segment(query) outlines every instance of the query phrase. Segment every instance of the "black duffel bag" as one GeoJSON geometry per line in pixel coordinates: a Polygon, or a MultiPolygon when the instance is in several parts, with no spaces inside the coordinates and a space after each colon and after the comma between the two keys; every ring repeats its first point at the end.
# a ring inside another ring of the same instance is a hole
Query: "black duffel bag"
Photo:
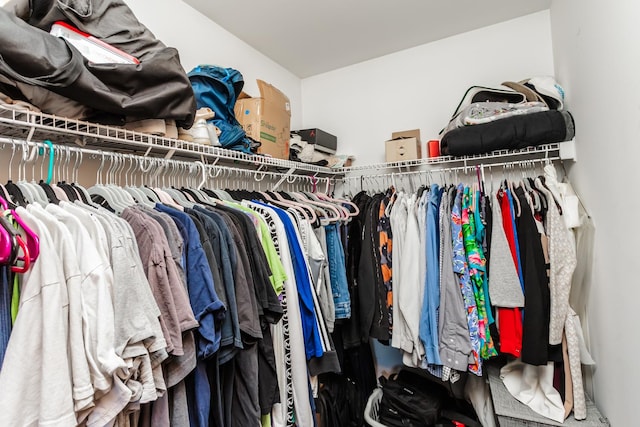
{"type": "Polygon", "coordinates": [[[383,377],[380,380],[383,392],[378,413],[379,422],[390,427],[447,427],[457,425],[463,425],[467,427],[481,427],[473,410],[468,403],[454,398],[443,385],[435,382],[413,370],[403,369],[397,374],[387,379],[383,377]]]}

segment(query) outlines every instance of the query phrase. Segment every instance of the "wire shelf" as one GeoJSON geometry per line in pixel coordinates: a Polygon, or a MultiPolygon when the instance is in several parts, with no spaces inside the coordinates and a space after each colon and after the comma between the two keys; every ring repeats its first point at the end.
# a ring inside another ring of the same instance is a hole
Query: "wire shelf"
{"type": "Polygon", "coordinates": [[[240,152],[187,141],[137,132],[114,126],[109,126],[42,113],[12,109],[0,106],[0,134],[4,137],[37,142],[49,139],[55,144],[88,147],[107,151],[122,152],[155,157],[171,157],[186,160],[200,159],[209,162],[215,162],[221,166],[230,165],[265,171],[287,172],[289,174],[314,175],[320,177],[341,178],[348,174],[396,169],[400,172],[431,165],[470,166],[508,161],[515,163],[526,161],[545,159],[575,159],[575,141],[544,145],[517,150],[501,150],[486,154],[458,157],[446,156],[389,163],[382,163],[339,168],[329,168],[257,155],[250,155],[240,152]]]}
{"type": "Polygon", "coordinates": [[[410,160],[398,162],[382,163],[355,166],[342,168],[341,172],[345,174],[368,171],[372,172],[390,170],[388,169],[408,170],[424,166],[449,165],[453,167],[462,166],[473,166],[483,164],[490,164],[498,162],[514,162],[540,160],[550,159],[555,160],[568,160],[574,158],[574,148],[575,140],[567,141],[567,142],[548,144],[516,150],[499,150],[490,153],[457,157],[449,156],[443,156],[432,158],[410,160]]]}
{"type": "Polygon", "coordinates": [[[262,156],[245,154],[240,152],[202,144],[132,131],[117,127],[102,125],[80,120],[76,120],[43,113],[10,109],[0,106],[0,134],[6,137],[34,141],[51,140],[54,144],[85,146],[114,151],[124,151],[137,154],[143,153],[152,156],[171,156],[187,159],[203,158],[207,160],[246,166],[271,170],[292,169],[297,172],[315,174],[319,176],[332,176],[341,174],[340,170],[262,156]]]}

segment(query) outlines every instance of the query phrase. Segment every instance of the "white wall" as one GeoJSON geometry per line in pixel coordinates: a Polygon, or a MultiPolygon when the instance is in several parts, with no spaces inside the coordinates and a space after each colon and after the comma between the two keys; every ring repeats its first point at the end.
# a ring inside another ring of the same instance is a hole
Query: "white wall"
{"type": "Polygon", "coordinates": [[[245,91],[254,97],[259,95],[256,79],[262,79],[274,85],[290,98],[292,109],[291,128],[298,128],[301,123],[301,81],[298,77],[227,31],[181,0],[156,0],[152,2],[145,0],[125,0],[136,15],[139,21],[148,27],[156,37],[168,45],[178,49],[183,66],[188,71],[199,64],[211,64],[238,69],[243,74],[245,82],[245,91]]]}
{"type": "Polygon", "coordinates": [[[638,265],[637,239],[639,235],[633,219],[640,210],[640,200],[637,196],[637,186],[640,181],[640,79],[640,57],[637,44],[640,34],[637,18],[640,14],[640,3],[630,0],[613,2],[604,0],[553,0],[551,17],[556,75],[566,89],[568,109],[575,115],[577,137],[578,161],[570,169],[571,179],[597,225],[595,260],[590,293],[589,315],[591,350],[597,365],[594,375],[594,386],[596,402],[601,411],[609,418],[613,427],[638,425],[638,389],[640,373],[636,365],[640,351],[637,316],[640,297],[640,281],[634,267],[638,265]]]}
{"type": "Polygon", "coordinates": [[[423,142],[436,137],[438,133],[446,124],[466,89],[473,84],[495,86],[506,80],[519,80],[536,75],[553,74],[553,63],[549,11],[544,11],[413,48],[302,80],[303,112],[303,126],[319,128],[338,136],[338,152],[356,155],[356,164],[384,162],[384,141],[390,138],[393,131],[420,128],[423,142]]]}

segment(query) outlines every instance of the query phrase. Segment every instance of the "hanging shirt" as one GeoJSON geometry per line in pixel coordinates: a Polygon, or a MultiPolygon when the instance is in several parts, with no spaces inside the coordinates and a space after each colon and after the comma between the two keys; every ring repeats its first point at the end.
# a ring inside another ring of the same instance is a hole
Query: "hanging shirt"
{"type": "Polygon", "coordinates": [[[408,366],[418,367],[424,355],[424,347],[419,335],[420,313],[423,301],[424,282],[420,280],[420,269],[421,235],[419,229],[419,223],[417,215],[419,202],[415,194],[405,200],[407,215],[406,238],[405,245],[407,249],[400,261],[399,265],[402,281],[397,288],[399,303],[397,307],[402,327],[398,328],[393,332],[400,337],[400,347],[403,351],[403,363],[408,366]]]}
{"type": "Polygon", "coordinates": [[[393,250],[393,237],[390,220],[388,215],[387,208],[392,202],[394,196],[391,189],[386,192],[380,203],[378,213],[377,231],[379,235],[380,266],[384,292],[381,306],[384,310],[383,314],[386,318],[386,323],[388,323],[388,336],[383,335],[379,338],[386,341],[390,338],[393,327],[393,278],[392,274],[393,268],[392,262],[393,250]]]}
{"type": "Polygon", "coordinates": [[[402,259],[404,256],[406,236],[405,235],[407,224],[407,209],[405,201],[407,197],[402,191],[396,194],[396,199],[389,215],[391,227],[394,238],[394,245],[393,249],[396,262],[396,268],[393,272],[396,292],[392,294],[392,305],[397,308],[392,312],[392,323],[395,329],[392,331],[391,344],[393,348],[400,348],[400,338],[404,331],[405,326],[400,320],[400,292],[399,290],[402,285],[402,259]]]}
{"type": "Polygon", "coordinates": [[[470,277],[473,291],[476,301],[479,323],[479,334],[481,349],[480,355],[484,359],[497,355],[497,352],[494,347],[489,329],[489,321],[488,310],[484,293],[484,276],[486,272],[485,267],[486,262],[482,250],[478,245],[476,240],[475,223],[473,212],[471,210],[471,190],[467,187],[464,191],[462,203],[462,224],[464,243],[470,277]]]}
{"type": "Polygon", "coordinates": [[[52,239],[45,226],[23,208],[19,207],[16,211],[27,225],[39,236],[41,255],[24,275],[19,311],[9,343],[0,375],[0,393],[3,397],[0,401],[0,425],[6,426],[19,425],[40,425],[44,424],[73,427],[77,425],[74,406],[68,347],[68,295],[61,262],[52,239]]]}
{"type": "Polygon", "coordinates": [[[220,262],[218,264],[221,269],[221,275],[228,301],[227,310],[228,315],[225,319],[222,332],[221,345],[225,347],[232,345],[233,349],[221,349],[222,354],[219,354],[219,363],[226,363],[236,350],[242,348],[242,340],[240,332],[240,327],[238,319],[238,311],[234,278],[233,271],[237,263],[235,245],[227,227],[220,215],[197,205],[193,210],[209,218],[216,225],[217,239],[217,249],[215,246],[213,251],[219,253],[220,262]],[[228,320],[230,329],[225,329],[228,320]]]}
{"type": "Polygon", "coordinates": [[[294,268],[296,285],[298,291],[301,317],[304,336],[305,347],[307,359],[314,357],[321,357],[323,354],[323,346],[320,332],[317,326],[313,295],[313,291],[308,268],[305,262],[304,256],[297,233],[291,220],[283,210],[278,208],[272,207],[284,225],[289,245],[289,249],[294,268]]]}
{"type": "Polygon", "coordinates": [[[481,347],[478,311],[477,305],[470,277],[465,250],[463,234],[462,205],[464,186],[460,184],[457,188],[456,196],[452,210],[452,224],[451,228],[453,248],[453,269],[457,276],[462,293],[467,314],[467,320],[472,348],[473,362],[469,366],[469,371],[479,376],[482,376],[482,363],[480,355],[481,347]]]}
{"type": "Polygon", "coordinates": [[[225,312],[225,308],[215,292],[213,281],[213,277],[200,241],[199,234],[194,223],[187,214],[161,204],[156,204],[156,210],[166,213],[172,217],[176,222],[181,224],[186,233],[183,237],[186,246],[187,268],[187,283],[190,301],[195,317],[199,324],[198,331],[198,356],[201,360],[211,356],[218,350],[221,338],[220,329],[225,312]]]}
{"type": "Polygon", "coordinates": [[[460,371],[467,371],[469,363],[474,363],[464,300],[461,291],[459,282],[453,270],[453,253],[451,229],[452,225],[451,216],[451,201],[456,192],[456,188],[452,187],[443,194],[440,205],[440,215],[439,219],[440,235],[440,301],[438,331],[440,356],[443,366],[443,381],[448,379],[452,369],[460,371]]]}
{"type": "Polygon", "coordinates": [[[525,287],[525,305],[523,327],[522,362],[533,365],[546,365],[548,360],[549,322],[549,310],[550,306],[549,283],[545,261],[540,236],[531,210],[525,196],[523,188],[515,188],[516,197],[519,199],[522,211],[517,223],[523,276],[525,287]]]}
{"type": "Polygon", "coordinates": [[[274,244],[271,238],[268,226],[262,218],[252,210],[241,204],[228,202],[225,204],[242,211],[250,215],[257,225],[257,229],[261,244],[263,248],[271,273],[269,277],[274,290],[278,296],[282,289],[282,284],[285,279],[285,275],[281,261],[277,254],[274,244]]]}
{"type": "Polygon", "coordinates": [[[270,222],[274,225],[277,238],[276,247],[281,258],[286,275],[281,296],[281,301],[284,308],[284,315],[280,322],[272,327],[278,379],[280,386],[280,403],[274,404],[271,420],[274,427],[313,425],[314,419],[309,396],[309,386],[304,335],[302,322],[300,296],[297,289],[295,271],[285,227],[274,207],[267,205],[259,204],[262,213],[269,215],[270,222]]]}
{"type": "Polygon", "coordinates": [[[48,213],[53,215],[65,225],[73,236],[76,252],[83,255],[78,257],[79,265],[81,273],[83,301],[83,323],[88,326],[84,329],[85,346],[94,388],[96,393],[105,394],[111,389],[113,373],[119,368],[123,369],[127,366],[115,351],[114,312],[112,296],[113,280],[113,273],[105,254],[98,250],[92,237],[78,218],[57,205],[49,204],[45,208],[48,213]]]}
{"type": "Polygon", "coordinates": [[[175,222],[180,224],[186,249],[186,262],[187,284],[191,306],[196,319],[199,323],[196,336],[196,343],[198,362],[194,375],[194,392],[189,399],[189,412],[192,425],[203,427],[209,425],[209,414],[211,402],[211,393],[204,360],[213,356],[219,349],[221,338],[221,327],[225,314],[226,309],[215,292],[212,273],[200,240],[200,236],[192,219],[185,213],[161,204],[156,204],[155,209],[171,216],[175,222]]]}
{"type": "Polygon", "coordinates": [[[78,256],[73,243],[73,237],[67,228],[59,221],[37,204],[28,205],[28,210],[46,226],[56,247],[56,253],[60,256],[66,283],[69,302],[69,331],[68,340],[73,386],[74,409],[78,413],[90,408],[94,405],[94,393],[87,359],[84,346],[82,314],[83,314],[81,272],[77,261],[78,256]]]}
{"type": "Polygon", "coordinates": [[[419,332],[425,349],[426,363],[434,365],[442,365],[439,354],[438,326],[438,312],[440,301],[440,250],[439,245],[440,241],[439,234],[439,211],[441,196],[441,192],[438,184],[432,184],[427,201],[426,222],[426,279],[424,283],[424,292],[419,332]]]}
{"type": "Polygon", "coordinates": [[[128,208],[122,212],[122,217],[129,222],[134,231],[141,258],[144,263],[144,271],[156,301],[161,312],[161,324],[167,343],[167,351],[176,356],[183,356],[182,333],[187,330],[196,328],[198,325],[191,310],[187,312],[179,311],[175,308],[189,303],[188,296],[184,290],[178,271],[173,262],[166,236],[157,222],[143,213],[134,209],[128,208]],[[180,301],[175,303],[177,297],[180,301]]]}

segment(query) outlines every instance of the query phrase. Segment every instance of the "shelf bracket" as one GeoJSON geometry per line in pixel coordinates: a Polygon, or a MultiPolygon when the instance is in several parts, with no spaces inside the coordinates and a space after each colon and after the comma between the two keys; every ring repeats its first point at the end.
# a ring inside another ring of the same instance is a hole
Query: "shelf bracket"
{"type": "Polygon", "coordinates": [[[559,156],[561,160],[572,160],[576,161],[577,160],[575,143],[575,139],[559,143],[559,156]]]}
{"type": "Polygon", "coordinates": [[[272,188],[272,191],[276,191],[282,183],[290,177],[296,170],[296,169],[297,168],[293,167],[288,170],[272,188]]]}

